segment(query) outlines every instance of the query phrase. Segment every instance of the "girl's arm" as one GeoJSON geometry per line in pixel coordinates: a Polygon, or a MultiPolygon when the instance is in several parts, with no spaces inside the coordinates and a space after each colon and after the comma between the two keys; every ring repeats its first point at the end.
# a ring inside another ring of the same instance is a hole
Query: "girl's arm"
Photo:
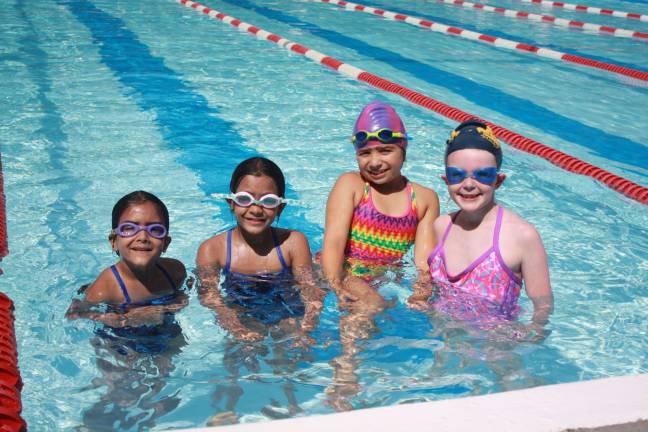
{"type": "Polygon", "coordinates": [[[65,315],[66,319],[89,319],[102,322],[105,324],[113,326],[118,323],[118,314],[114,313],[105,313],[96,309],[99,304],[118,304],[124,301],[123,296],[114,282],[114,277],[110,269],[105,269],[92,284],[82,287],[77,293],[83,293],[83,300],[77,299],[73,299],[65,315]]]}
{"type": "Polygon", "coordinates": [[[414,249],[414,259],[416,267],[420,273],[428,273],[428,268],[427,260],[437,243],[434,228],[434,223],[439,215],[439,202],[437,194],[433,190],[417,185],[415,185],[419,215],[419,221],[416,233],[414,249]]]}
{"type": "MultiPolygon", "coordinates": [[[[413,293],[407,300],[408,304],[413,308],[421,310],[425,310],[429,309],[429,299],[434,293],[434,288],[427,261],[441,235],[443,225],[438,216],[439,209],[438,204],[438,198],[435,193],[436,215],[432,223],[431,234],[426,245],[422,246],[420,252],[419,260],[425,259],[425,265],[417,264],[418,276],[417,280],[413,286],[413,293]]],[[[416,250],[415,252],[415,261],[416,259],[416,250]]],[[[418,229],[417,231],[417,239],[418,237],[418,229]]]]}
{"type": "Polygon", "coordinates": [[[221,295],[219,287],[223,248],[226,248],[221,235],[207,240],[200,247],[197,254],[196,263],[196,275],[198,279],[197,290],[200,303],[215,312],[219,325],[238,339],[253,341],[263,339],[263,335],[249,329],[242,324],[238,318],[236,310],[227,306],[221,295]]]}
{"type": "Polygon", "coordinates": [[[521,268],[521,272],[524,282],[527,295],[532,301],[534,307],[534,311],[532,319],[533,324],[543,325],[547,323],[550,315],[553,310],[553,295],[550,282],[547,257],[541,237],[535,228],[529,224],[520,233],[523,243],[521,268]]]}
{"type": "Polygon", "coordinates": [[[319,320],[319,316],[323,308],[323,302],[326,292],[316,285],[312,269],[312,260],[311,253],[308,241],[303,233],[296,231],[292,231],[290,237],[290,246],[291,268],[296,281],[300,287],[300,295],[305,307],[305,311],[301,325],[301,329],[306,332],[311,331],[317,326],[319,320]]]}
{"type": "Polygon", "coordinates": [[[354,199],[354,190],[361,181],[356,173],[346,173],[339,178],[330,193],[327,201],[325,229],[321,260],[323,273],[336,293],[340,292],[344,278],[344,252],[349,234],[355,204],[354,199]]]}

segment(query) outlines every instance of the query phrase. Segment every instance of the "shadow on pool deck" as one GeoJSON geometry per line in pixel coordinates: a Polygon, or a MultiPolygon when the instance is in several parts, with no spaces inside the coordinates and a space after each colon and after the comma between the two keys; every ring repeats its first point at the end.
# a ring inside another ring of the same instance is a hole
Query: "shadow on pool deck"
{"type": "Polygon", "coordinates": [[[572,428],[564,430],[563,432],[644,432],[648,431],[648,420],[640,420],[635,422],[592,428],[580,428],[574,429],[572,428]]]}

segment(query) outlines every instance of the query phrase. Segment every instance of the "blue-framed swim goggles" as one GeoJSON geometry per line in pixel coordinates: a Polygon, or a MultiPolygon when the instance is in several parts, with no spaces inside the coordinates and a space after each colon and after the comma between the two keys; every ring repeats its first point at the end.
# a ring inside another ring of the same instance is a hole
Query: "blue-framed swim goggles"
{"type": "Polygon", "coordinates": [[[472,172],[468,172],[460,168],[449,166],[446,169],[446,177],[448,184],[453,185],[461,183],[468,177],[470,177],[483,184],[487,185],[491,185],[495,183],[497,179],[498,171],[497,167],[484,167],[476,169],[472,172]]]}
{"type": "Polygon", "coordinates": [[[365,146],[367,142],[373,139],[376,139],[385,144],[393,143],[394,140],[399,139],[408,139],[408,136],[404,133],[394,131],[388,128],[383,128],[373,132],[362,130],[356,131],[352,136],[351,140],[355,148],[359,149],[365,146]]]}
{"type": "Polygon", "coordinates": [[[114,231],[118,236],[126,238],[135,236],[141,231],[145,231],[152,237],[158,239],[163,239],[167,236],[168,232],[167,228],[164,225],[156,223],[144,226],[131,222],[125,222],[118,225],[114,230],[114,231]]]}

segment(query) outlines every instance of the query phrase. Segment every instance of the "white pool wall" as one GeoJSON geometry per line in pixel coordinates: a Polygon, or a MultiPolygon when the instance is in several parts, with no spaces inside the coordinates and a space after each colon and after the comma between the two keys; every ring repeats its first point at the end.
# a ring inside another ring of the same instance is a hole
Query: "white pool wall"
{"type": "Polygon", "coordinates": [[[421,403],[358,410],[335,414],[321,415],[207,428],[187,429],[186,431],[251,432],[334,432],[347,431],[398,432],[402,431],[495,432],[556,432],[579,428],[594,428],[626,424],[648,419],[648,374],[643,374],[544,386],[495,394],[421,403]]]}

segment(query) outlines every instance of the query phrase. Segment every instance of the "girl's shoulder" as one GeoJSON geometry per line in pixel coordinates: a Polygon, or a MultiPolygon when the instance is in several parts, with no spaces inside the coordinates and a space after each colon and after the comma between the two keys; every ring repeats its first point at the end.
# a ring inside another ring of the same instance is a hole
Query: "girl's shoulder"
{"type": "Polygon", "coordinates": [[[435,217],[439,212],[439,199],[437,193],[432,189],[411,181],[410,182],[411,186],[416,198],[417,206],[424,210],[431,209],[435,217]]]}
{"type": "Polygon", "coordinates": [[[364,189],[365,181],[362,177],[359,172],[355,171],[347,172],[340,175],[336,182],[336,186],[338,185],[343,186],[346,188],[350,187],[354,187],[364,189]]]}
{"type": "Polygon", "coordinates": [[[411,181],[408,180],[417,196],[434,198],[438,200],[438,196],[436,192],[432,189],[415,182],[411,181]]]}
{"type": "Polygon", "coordinates": [[[328,197],[328,205],[334,206],[336,211],[342,206],[351,205],[356,206],[363,197],[365,190],[365,182],[359,172],[348,172],[341,175],[337,180],[328,197]]]}
{"type": "Polygon", "coordinates": [[[299,247],[304,245],[304,244],[308,245],[308,240],[305,234],[297,230],[285,228],[273,228],[278,244],[283,247],[284,245],[287,247],[299,247]]]}
{"type": "Polygon", "coordinates": [[[502,225],[501,229],[503,235],[508,235],[513,236],[518,241],[524,244],[530,242],[535,241],[539,239],[539,234],[535,226],[514,212],[503,207],[502,206],[503,211],[502,220],[502,225]]]}
{"type": "Polygon", "coordinates": [[[305,263],[310,263],[312,257],[309,243],[305,234],[297,230],[282,228],[273,228],[277,241],[278,245],[288,259],[288,266],[298,265],[302,265],[305,263]]]}
{"type": "Polygon", "coordinates": [[[440,215],[435,219],[434,224],[435,231],[438,233],[440,231],[444,231],[450,223],[456,212],[452,212],[454,213],[440,215]]]}
{"type": "Polygon", "coordinates": [[[84,294],[87,301],[94,303],[119,303],[123,301],[123,294],[111,267],[108,267],[102,271],[94,282],[85,289],[84,294]]]}
{"type": "Polygon", "coordinates": [[[180,286],[186,277],[187,273],[185,265],[180,261],[176,259],[164,257],[159,259],[158,262],[162,268],[168,272],[171,276],[173,280],[176,284],[176,286],[180,286]]]}
{"type": "Polygon", "coordinates": [[[225,230],[216,234],[202,242],[200,248],[218,248],[224,245],[226,245],[228,234],[233,228],[229,228],[225,230]]]}
{"type": "Polygon", "coordinates": [[[220,265],[224,265],[227,247],[227,238],[230,228],[209,238],[202,242],[198,249],[196,261],[197,261],[197,265],[212,265],[216,264],[220,265]]]}

